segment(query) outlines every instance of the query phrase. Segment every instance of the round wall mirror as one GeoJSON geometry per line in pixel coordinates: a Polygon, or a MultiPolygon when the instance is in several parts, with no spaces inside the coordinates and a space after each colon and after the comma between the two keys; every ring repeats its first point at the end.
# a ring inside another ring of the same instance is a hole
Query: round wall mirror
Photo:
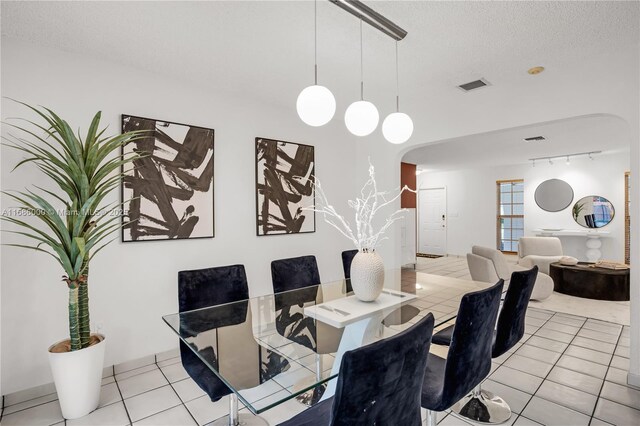
{"type": "Polygon", "coordinates": [[[550,179],[543,182],[536,188],[534,196],[536,204],[543,210],[551,212],[558,212],[568,207],[572,203],[574,194],[571,186],[565,181],[558,179],[550,179]]]}
{"type": "Polygon", "coordinates": [[[586,196],[577,201],[573,206],[572,213],[574,220],[580,225],[587,228],[600,228],[605,226],[613,220],[615,213],[614,207],[610,201],[603,197],[597,196],[586,196]]]}

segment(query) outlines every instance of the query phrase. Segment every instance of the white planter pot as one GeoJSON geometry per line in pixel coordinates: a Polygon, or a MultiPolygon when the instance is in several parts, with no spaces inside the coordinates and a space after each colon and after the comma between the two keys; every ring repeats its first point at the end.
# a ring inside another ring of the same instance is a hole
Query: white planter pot
{"type": "Polygon", "coordinates": [[[49,360],[63,417],[67,419],[74,419],[85,416],[97,408],[100,396],[104,358],[106,343],[103,335],[98,335],[103,339],[98,343],[78,351],[55,353],[51,352],[52,348],[56,346],[59,342],[49,347],[49,360]]]}
{"type": "Polygon", "coordinates": [[[376,300],[382,291],[384,283],[384,264],[382,258],[375,252],[358,252],[353,259],[350,270],[351,282],[352,287],[357,298],[362,301],[369,302],[376,300]]]}

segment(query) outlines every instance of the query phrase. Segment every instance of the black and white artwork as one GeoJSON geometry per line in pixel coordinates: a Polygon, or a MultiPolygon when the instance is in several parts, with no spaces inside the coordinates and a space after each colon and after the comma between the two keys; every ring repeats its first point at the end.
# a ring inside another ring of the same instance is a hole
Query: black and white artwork
{"type": "Polygon", "coordinates": [[[203,238],[214,238],[214,130],[206,128],[175,123],[127,115],[122,115],[122,132],[140,130],[148,131],[148,135],[128,144],[122,151],[123,155],[132,152],[143,154],[142,158],[136,160],[123,168],[123,179],[122,196],[124,211],[123,219],[124,223],[122,238],[124,242],[134,241],[203,238]]]}
{"type": "Polygon", "coordinates": [[[315,164],[314,159],[314,146],[262,138],[256,138],[256,182],[257,236],[315,232],[315,212],[302,209],[314,205],[315,190],[314,185],[315,164]]]}

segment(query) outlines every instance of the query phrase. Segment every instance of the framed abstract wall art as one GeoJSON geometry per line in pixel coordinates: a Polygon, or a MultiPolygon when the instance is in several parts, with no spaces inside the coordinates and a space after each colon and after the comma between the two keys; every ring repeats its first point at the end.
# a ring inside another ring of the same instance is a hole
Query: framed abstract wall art
{"type": "Polygon", "coordinates": [[[257,236],[315,232],[315,212],[302,209],[314,205],[315,201],[315,190],[314,186],[315,172],[314,146],[263,138],[256,138],[256,218],[257,236]]]}
{"type": "Polygon", "coordinates": [[[127,242],[134,241],[209,238],[214,238],[214,130],[201,127],[127,115],[122,115],[122,131],[145,130],[149,134],[123,147],[122,154],[134,152],[144,155],[123,169],[122,199],[124,212],[123,221],[122,241],[127,242]]]}

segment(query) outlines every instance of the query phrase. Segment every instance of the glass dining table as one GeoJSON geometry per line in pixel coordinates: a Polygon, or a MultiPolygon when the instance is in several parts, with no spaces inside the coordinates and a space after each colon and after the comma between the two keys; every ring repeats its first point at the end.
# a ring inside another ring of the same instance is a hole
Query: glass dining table
{"type": "Polygon", "coordinates": [[[434,315],[436,328],[455,318],[461,298],[466,293],[490,287],[492,284],[422,273],[407,269],[385,270],[384,290],[375,302],[361,302],[353,295],[349,280],[340,280],[280,293],[250,298],[246,300],[167,315],[162,318],[178,336],[230,390],[229,415],[215,424],[239,425],[238,401],[252,413],[243,423],[254,424],[267,424],[257,415],[293,398],[309,405],[333,395],[342,356],[344,352],[393,335],[411,326],[430,311],[434,315]]]}

